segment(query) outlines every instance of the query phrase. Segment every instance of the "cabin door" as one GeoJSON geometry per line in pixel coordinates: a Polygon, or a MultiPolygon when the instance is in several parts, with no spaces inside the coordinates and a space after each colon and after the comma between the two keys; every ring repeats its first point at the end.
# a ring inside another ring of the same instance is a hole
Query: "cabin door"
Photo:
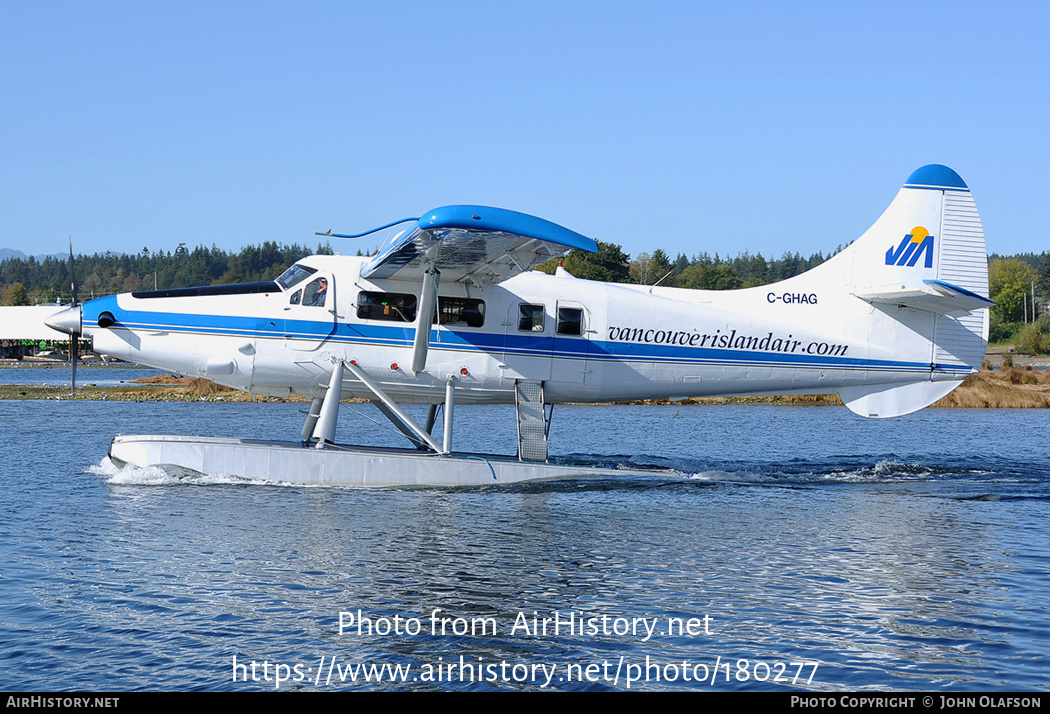
{"type": "Polygon", "coordinates": [[[516,380],[537,381],[545,381],[550,378],[553,346],[554,342],[554,329],[550,306],[540,301],[531,301],[515,298],[510,305],[506,322],[505,343],[502,362],[504,379],[512,383],[516,380]]]}
{"type": "Polygon", "coordinates": [[[301,352],[312,352],[321,347],[336,331],[339,314],[334,276],[326,272],[320,272],[311,276],[311,280],[289,294],[288,303],[285,307],[284,336],[286,346],[301,352]]]}
{"type": "Polygon", "coordinates": [[[572,301],[560,301],[556,303],[554,318],[554,358],[552,366],[551,381],[567,383],[581,383],[594,381],[587,378],[589,371],[589,355],[591,348],[588,337],[589,325],[589,316],[582,304],[572,301]]]}

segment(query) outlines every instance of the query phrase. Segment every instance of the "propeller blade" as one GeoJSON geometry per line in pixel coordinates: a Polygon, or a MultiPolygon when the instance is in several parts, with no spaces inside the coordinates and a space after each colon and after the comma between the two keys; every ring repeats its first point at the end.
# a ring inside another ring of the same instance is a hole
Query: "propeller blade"
{"type": "Polygon", "coordinates": [[[70,258],[70,277],[71,283],[72,305],[74,307],[78,304],[77,299],[77,291],[75,271],[75,263],[73,251],[71,234],[69,238],[70,258]]]}
{"type": "MultiPolygon", "coordinates": [[[[76,376],[79,353],[79,347],[80,331],[70,331],[70,338],[71,382],[71,396],[75,397],[76,393],[76,376]]],[[[71,234],[69,238],[70,258],[71,302],[71,307],[74,308],[78,305],[77,296],[77,291],[75,269],[75,262],[73,250],[71,234]]]]}
{"type": "Polygon", "coordinates": [[[70,348],[71,364],[71,395],[75,397],[76,393],[76,377],[79,352],[79,334],[71,334],[70,348]]]}

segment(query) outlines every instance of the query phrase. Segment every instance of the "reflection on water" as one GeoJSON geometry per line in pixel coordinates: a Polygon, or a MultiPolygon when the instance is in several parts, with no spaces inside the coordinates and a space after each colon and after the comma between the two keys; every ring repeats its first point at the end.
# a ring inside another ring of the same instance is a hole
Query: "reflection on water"
{"type": "MultiPolygon", "coordinates": [[[[5,484],[0,532],[5,570],[0,582],[0,619],[8,632],[0,646],[8,689],[273,689],[274,682],[232,682],[232,658],[303,665],[311,675],[284,688],[537,689],[544,680],[504,678],[481,682],[327,683],[313,679],[320,662],[409,664],[416,675],[439,663],[558,665],[551,689],[625,689],[628,666],[659,663],[662,678],[631,682],[631,688],[807,689],[1047,689],[1050,596],[1046,595],[1047,413],[931,410],[897,420],[864,421],[836,408],[692,407],[558,407],[551,453],[597,463],[647,464],[677,469],[676,477],[623,477],[449,490],[366,490],[248,485],[221,476],[174,478],[156,469],[118,471],[102,460],[115,431],[295,438],[302,420],[298,404],[148,404],[3,402],[5,484]],[[420,618],[419,634],[338,634],[339,611],[358,611],[372,618],[420,618]],[[784,662],[817,663],[810,685],[754,681],[784,662]],[[526,631],[519,620],[554,616],[593,619],[598,630],[526,631]],[[436,618],[490,619],[497,631],[431,634],[433,611],[436,618]],[[602,619],[655,623],[652,636],[601,630],[602,619]],[[605,665],[611,675],[588,682],[564,681],[572,666],[605,665]],[[667,632],[668,620],[708,617],[709,632],[667,632]],[[685,661],[698,675],[722,663],[717,683],[684,681],[685,661]]],[[[514,451],[513,407],[457,407],[457,448],[509,453],[514,451]]],[[[402,436],[369,419],[371,406],[344,410],[339,440],[399,444],[402,436]]]]}

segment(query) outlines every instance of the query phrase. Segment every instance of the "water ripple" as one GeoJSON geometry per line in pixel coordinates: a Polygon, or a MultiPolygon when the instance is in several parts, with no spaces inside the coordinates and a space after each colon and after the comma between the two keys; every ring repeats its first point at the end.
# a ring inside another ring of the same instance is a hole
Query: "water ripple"
{"type": "MultiPolygon", "coordinates": [[[[0,407],[0,415],[26,432],[0,446],[6,467],[0,527],[4,567],[0,574],[0,657],[6,689],[273,689],[273,682],[232,682],[233,658],[317,667],[322,656],[353,662],[398,663],[420,668],[440,662],[582,665],[610,662],[677,664],[815,662],[816,675],[807,685],[719,679],[717,689],[910,690],[1047,689],[1050,685],[1050,602],[1045,529],[1050,482],[1047,454],[1031,442],[1049,426],[1046,415],[927,412],[919,419],[869,423],[833,409],[696,408],[679,413],[643,408],[562,408],[555,452],[583,462],[674,468],[676,475],[632,476],[449,490],[376,490],[264,485],[227,476],[116,468],[103,457],[115,422],[134,419],[143,432],[182,431],[278,438],[298,431],[298,409],[277,405],[123,405],[65,403],[0,407]],[[338,634],[339,613],[359,611],[373,620],[417,617],[428,626],[419,634],[338,634]],[[597,621],[597,631],[527,631],[522,626],[558,614],[597,621]],[[658,620],[661,629],[648,638],[602,630],[601,620],[658,620]],[[497,631],[457,633],[455,618],[492,620],[497,631]],[[692,634],[667,631],[667,622],[707,622],[692,634]],[[449,618],[446,632],[429,632],[430,618],[449,618]],[[982,439],[960,442],[960,432],[982,434],[982,439]],[[603,448],[614,434],[618,457],[603,448]]],[[[480,435],[503,427],[514,409],[462,407],[458,416],[478,425],[461,447],[501,449],[503,435],[489,444],[480,435]]],[[[508,681],[338,685],[342,689],[536,689],[538,683],[508,681]]],[[[625,689],[624,681],[552,682],[565,690],[625,689]]],[[[634,684],[645,689],[712,688],[679,678],[634,684]]],[[[316,688],[311,677],[294,686],[316,688]]]]}

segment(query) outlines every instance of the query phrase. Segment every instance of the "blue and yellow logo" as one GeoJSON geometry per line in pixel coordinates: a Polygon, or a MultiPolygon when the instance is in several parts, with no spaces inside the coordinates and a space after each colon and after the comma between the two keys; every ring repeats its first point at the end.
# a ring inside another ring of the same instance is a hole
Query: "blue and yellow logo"
{"type": "Polygon", "coordinates": [[[925,253],[924,267],[932,269],[933,259],[934,238],[923,226],[916,226],[910,233],[906,234],[895,250],[892,246],[887,250],[885,261],[886,265],[914,267],[923,253],[925,253]]]}

